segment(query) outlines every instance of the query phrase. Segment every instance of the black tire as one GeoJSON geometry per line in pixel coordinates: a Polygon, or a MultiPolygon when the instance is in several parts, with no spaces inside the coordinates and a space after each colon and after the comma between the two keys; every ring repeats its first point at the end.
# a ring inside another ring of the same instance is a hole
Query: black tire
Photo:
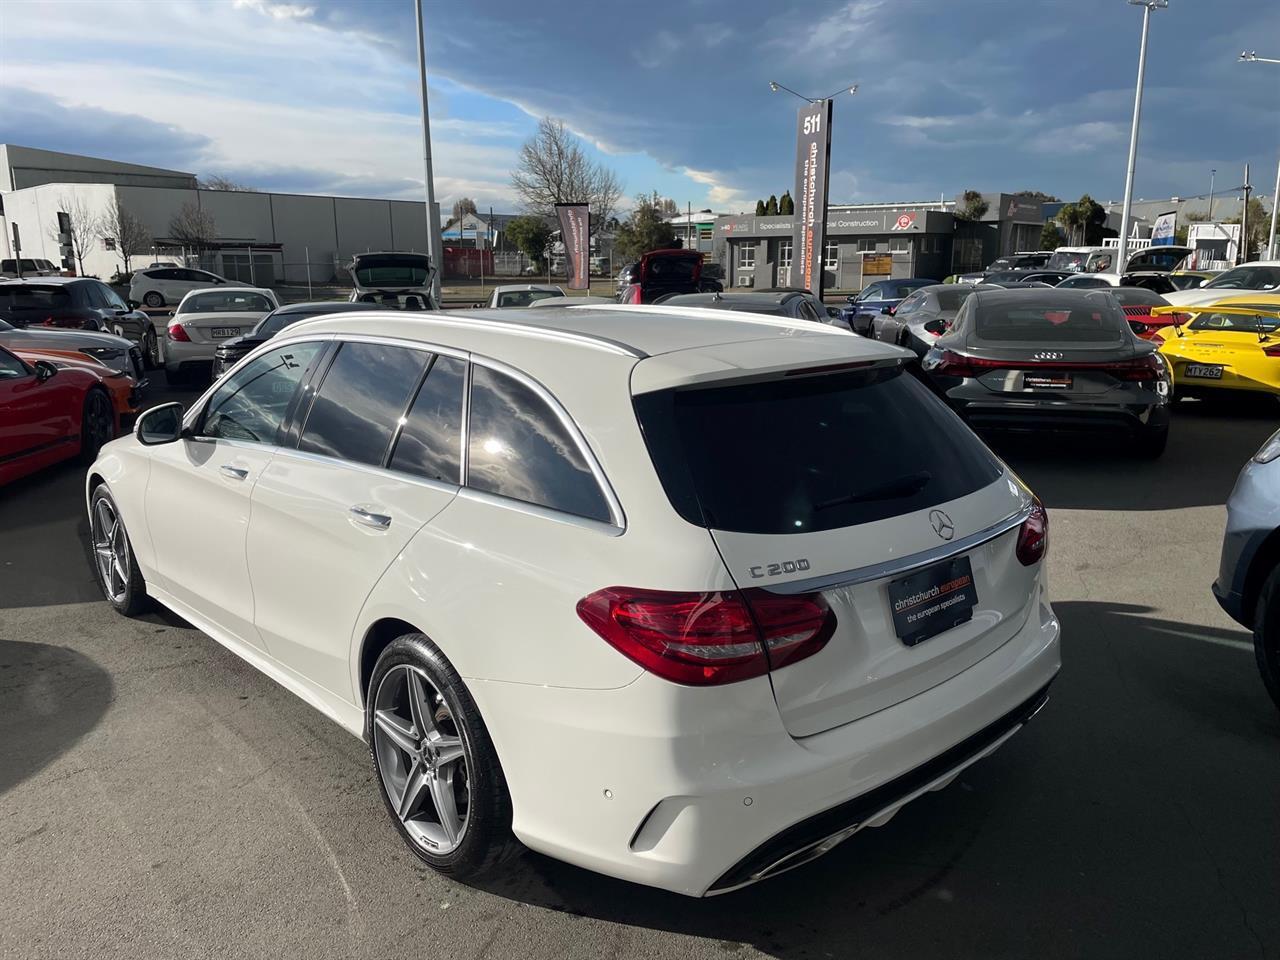
{"type": "Polygon", "coordinates": [[[1142,430],[1135,438],[1134,451],[1137,456],[1143,459],[1155,460],[1161,457],[1166,449],[1168,438],[1168,426],[1162,428],[1142,430]]]}
{"type": "Polygon", "coordinates": [[[83,406],[80,436],[80,461],[85,464],[90,464],[96,459],[101,448],[104,444],[115,438],[116,430],[116,416],[110,398],[105,391],[98,387],[93,387],[87,392],[83,406]]]}
{"type": "Polygon", "coordinates": [[[150,370],[158,368],[160,364],[160,359],[157,334],[153,326],[148,325],[143,335],[142,348],[144,368],[150,370]]]}
{"type": "Polygon", "coordinates": [[[498,757],[475,702],[457,672],[430,640],[419,632],[398,637],[382,651],[374,667],[366,695],[365,734],[377,782],[389,816],[407,845],[421,860],[440,873],[458,879],[479,876],[494,868],[519,848],[511,832],[512,814],[510,797],[498,757]],[[445,854],[431,849],[407,829],[388,790],[375,737],[375,714],[383,681],[407,667],[422,671],[442,698],[447,719],[462,742],[465,751],[467,808],[464,830],[455,847],[445,854]]]}
{"type": "Polygon", "coordinates": [[[95,488],[90,501],[90,548],[95,576],[106,599],[119,614],[132,617],[146,610],[149,605],[145,582],[139,570],[123,520],[105,482],[95,488]],[[125,570],[125,576],[108,583],[109,574],[100,559],[100,551],[106,543],[114,546],[125,570]],[[103,522],[107,513],[119,522],[118,541],[114,540],[103,522]],[[100,504],[105,502],[105,510],[100,504]]]}
{"type": "Polygon", "coordinates": [[[1280,710],[1280,567],[1270,572],[1260,591],[1255,610],[1253,633],[1256,661],[1265,686],[1276,706],[1280,710]]]}
{"type": "Polygon", "coordinates": [[[146,306],[154,308],[159,308],[165,305],[165,298],[158,291],[150,291],[144,295],[143,301],[146,306]]]}

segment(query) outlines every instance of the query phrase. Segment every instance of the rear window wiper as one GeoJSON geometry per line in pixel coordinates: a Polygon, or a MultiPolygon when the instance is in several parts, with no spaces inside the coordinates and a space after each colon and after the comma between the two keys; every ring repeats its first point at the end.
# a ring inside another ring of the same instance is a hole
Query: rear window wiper
{"type": "Polygon", "coordinates": [[[813,507],[816,511],[852,503],[881,500],[900,499],[914,495],[924,488],[932,478],[930,471],[920,471],[891,479],[859,491],[854,491],[842,496],[818,503],[813,507]]]}

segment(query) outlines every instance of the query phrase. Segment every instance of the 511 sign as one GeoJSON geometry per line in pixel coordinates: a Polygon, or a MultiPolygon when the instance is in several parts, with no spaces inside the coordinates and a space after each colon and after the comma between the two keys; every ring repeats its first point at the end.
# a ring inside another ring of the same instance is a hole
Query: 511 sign
{"type": "Polygon", "coordinates": [[[827,206],[832,100],[822,100],[802,107],[798,113],[796,174],[796,204],[793,243],[794,254],[790,286],[805,288],[821,298],[824,284],[823,270],[827,206]]]}

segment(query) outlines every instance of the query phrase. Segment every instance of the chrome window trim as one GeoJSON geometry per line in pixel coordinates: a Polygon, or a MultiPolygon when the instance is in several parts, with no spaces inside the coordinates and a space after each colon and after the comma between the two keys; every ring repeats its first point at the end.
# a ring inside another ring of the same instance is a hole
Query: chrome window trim
{"type": "Polygon", "coordinates": [[[410,483],[437,491],[456,494],[462,489],[460,485],[433,480],[386,467],[366,464],[337,457],[303,451],[293,448],[281,447],[277,449],[276,458],[290,458],[360,471],[372,474],[380,478],[410,483]]]}
{"type": "Polygon", "coordinates": [[[463,486],[459,489],[458,498],[513,511],[527,515],[575,526],[614,537],[621,536],[625,531],[621,525],[597,520],[519,500],[463,486]]]}
{"type": "Polygon", "coordinates": [[[1033,506],[1029,501],[1012,514],[989,526],[959,540],[942,543],[937,547],[898,558],[846,571],[778,584],[763,586],[769,592],[786,595],[819,591],[851,586],[912,572],[973,549],[999,537],[1020,525],[1030,516],[1033,506]]]}
{"type": "Polygon", "coordinates": [[[327,343],[335,338],[333,334],[317,334],[309,336],[302,336],[286,338],[273,338],[265,342],[253,351],[247,354],[206,388],[183,414],[183,428],[192,428],[214,392],[224,379],[238,371],[241,367],[269,351],[289,344],[306,342],[327,343]]]}
{"type": "MultiPolygon", "coordinates": [[[[507,364],[491,358],[472,355],[472,365],[478,364],[514,379],[531,390],[548,405],[569,433],[584,459],[609,509],[611,520],[610,524],[547,507],[538,507],[541,512],[567,516],[623,530],[626,525],[624,512],[603,470],[578,426],[557,399],[541,384],[530,376],[507,364]]],[[[467,433],[469,433],[471,375],[468,378],[467,433]]],[[[526,503],[494,494],[487,494],[506,503],[526,503]]],[[[464,469],[463,484],[469,491],[468,474],[464,469]]],[[[469,458],[464,458],[464,465],[469,468],[469,458]]]]}

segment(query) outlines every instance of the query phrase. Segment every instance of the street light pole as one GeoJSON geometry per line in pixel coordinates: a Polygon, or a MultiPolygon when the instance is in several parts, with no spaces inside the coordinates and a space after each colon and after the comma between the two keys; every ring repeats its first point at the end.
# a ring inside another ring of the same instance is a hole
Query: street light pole
{"type": "Polygon", "coordinates": [[[1167,7],[1169,0],[1128,0],[1129,4],[1142,6],[1144,10],[1132,123],[1127,166],[1126,179],[1116,272],[1123,273],[1127,260],[1127,250],[1130,228],[1132,195],[1140,121],[1150,17],[1153,9],[1167,7]]]}
{"type": "Polygon", "coordinates": [[[813,98],[807,97],[788,87],[775,81],[770,80],[769,85],[771,92],[784,91],[808,103],[813,104],[832,99],[841,94],[846,92],[855,96],[858,90],[858,85],[854,84],[844,87],[825,97],[813,98]]]}
{"type": "Polygon", "coordinates": [[[1212,218],[1214,194],[1214,188],[1216,173],[1216,167],[1211,170],[1211,184],[1209,194],[1208,221],[1212,223],[1212,218]]]}
{"type": "MultiPolygon", "coordinates": [[[[1280,162],[1277,166],[1276,186],[1273,192],[1271,217],[1267,256],[1269,260],[1277,259],[1280,255],[1280,250],[1277,246],[1277,213],[1280,209],[1280,162]]],[[[1275,64],[1280,64],[1280,59],[1260,57],[1254,52],[1241,52],[1238,62],[1261,62],[1275,64]]]]}
{"type": "Polygon", "coordinates": [[[417,48],[420,79],[426,202],[427,252],[434,272],[432,282],[432,294],[437,307],[441,304],[440,296],[442,263],[441,252],[437,247],[438,221],[435,214],[435,196],[429,118],[428,91],[422,9],[422,0],[414,0],[417,31],[417,48]]]}

